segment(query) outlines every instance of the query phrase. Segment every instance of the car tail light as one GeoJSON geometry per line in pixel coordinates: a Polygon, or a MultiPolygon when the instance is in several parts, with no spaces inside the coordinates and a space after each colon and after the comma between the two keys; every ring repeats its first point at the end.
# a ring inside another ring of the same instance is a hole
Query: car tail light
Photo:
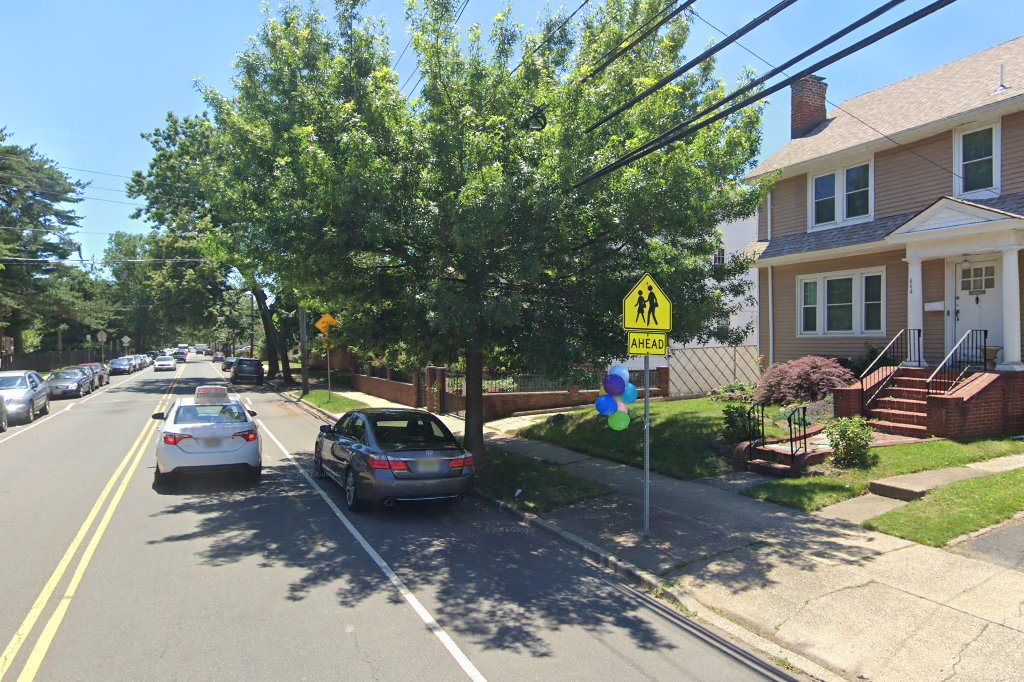
{"type": "Polygon", "coordinates": [[[467,467],[475,467],[474,458],[470,455],[465,455],[449,461],[449,469],[461,469],[467,467]]]}
{"type": "Polygon", "coordinates": [[[377,457],[372,455],[367,457],[371,469],[380,470],[405,471],[409,471],[409,466],[404,460],[392,460],[384,456],[377,457]]]}
{"type": "Polygon", "coordinates": [[[168,433],[163,434],[163,443],[171,445],[177,445],[184,440],[193,438],[193,436],[186,434],[168,433]]]}
{"type": "Polygon", "coordinates": [[[237,432],[232,435],[232,438],[236,437],[243,438],[247,442],[251,442],[257,440],[257,433],[255,429],[245,431],[237,432]]]}

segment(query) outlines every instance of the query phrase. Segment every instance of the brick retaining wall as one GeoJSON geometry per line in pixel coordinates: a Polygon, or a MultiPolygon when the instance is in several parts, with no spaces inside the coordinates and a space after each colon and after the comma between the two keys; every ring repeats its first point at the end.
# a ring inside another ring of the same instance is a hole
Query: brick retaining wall
{"type": "Polygon", "coordinates": [[[417,406],[418,391],[416,384],[401,383],[379,378],[356,374],[352,378],[352,386],[354,390],[405,405],[417,406]]]}

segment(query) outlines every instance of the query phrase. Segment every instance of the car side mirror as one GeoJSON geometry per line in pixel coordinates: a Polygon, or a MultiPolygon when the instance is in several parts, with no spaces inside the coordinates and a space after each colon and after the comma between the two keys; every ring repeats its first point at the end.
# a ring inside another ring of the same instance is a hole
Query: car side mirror
{"type": "Polygon", "coordinates": [[[247,410],[248,414],[252,417],[258,416],[257,415],[257,413],[255,411],[251,410],[247,410]]]}
{"type": "Polygon", "coordinates": [[[164,420],[165,418],[165,413],[163,412],[156,412],[151,415],[151,418],[155,420],[164,420]]]}
{"type": "Polygon", "coordinates": [[[326,434],[332,433],[333,432],[333,428],[331,425],[327,424],[323,424],[321,425],[320,426],[320,432],[326,434]]]}

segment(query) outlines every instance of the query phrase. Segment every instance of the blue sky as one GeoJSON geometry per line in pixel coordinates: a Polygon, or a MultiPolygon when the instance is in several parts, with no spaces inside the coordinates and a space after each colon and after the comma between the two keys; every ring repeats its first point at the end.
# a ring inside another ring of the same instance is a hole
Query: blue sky
{"type": "MultiPolygon", "coordinates": [[[[230,89],[233,59],[262,24],[260,0],[177,0],[173,3],[150,0],[103,0],[97,4],[66,0],[38,0],[6,4],[4,40],[0,44],[0,64],[4,64],[0,92],[0,123],[19,145],[33,144],[75,178],[92,183],[78,209],[83,218],[79,237],[85,257],[100,256],[109,232],[120,229],[142,232],[147,226],[128,217],[133,209],[123,191],[126,175],[147,165],[151,150],[138,134],[160,126],[168,110],[188,115],[203,110],[192,83],[195,76],[225,91],[230,89]]],[[[819,73],[827,78],[833,104],[1017,37],[1024,29],[1024,3],[1001,0],[962,0],[819,73]]],[[[830,0],[802,0],[740,41],[743,46],[775,65],[876,7],[883,0],[865,0],[841,3],[830,0]]],[[[773,5],[777,0],[697,0],[693,34],[686,52],[695,56],[709,39],[723,37],[708,24],[729,33],[773,5]]],[[[783,90],[771,100],[765,121],[763,157],[785,144],[789,129],[789,93],[783,90]]],[[[403,0],[370,0],[367,13],[388,18],[396,57],[407,40],[403,0]]],[[[720,52],[719,74],[730,86],[745,65],[761,73],[769,67],[735,44],[720,52]]],[[[843,41],[846,45],[927,4],[926,0],[911,0],[843,41]]],[[[476,21],[487,26],[501,3],[471,0],[461,22],[464,29],[476,21]]],[[[541,0],[513,0],[512,11],[517,20],[530,27],[548,4],[541,0]]],[[[402,83],[416,65],[411,50],[396,68],[402,83]]],[[[574,10],[581,0],[566,0],[565,7],[574,10]]]]}

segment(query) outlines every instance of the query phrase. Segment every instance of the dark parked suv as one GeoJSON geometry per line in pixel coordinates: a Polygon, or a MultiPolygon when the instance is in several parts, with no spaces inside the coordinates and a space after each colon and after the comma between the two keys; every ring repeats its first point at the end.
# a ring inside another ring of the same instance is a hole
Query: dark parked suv
{"type": "Polygon", "coordinates": [[[236,383],[244,381],[251,381],[257,384],[262,385],[264,381],[264,371],[262,363],[258,358],[238,358],[232,367],[230,379],[230,383],[236,383]]]}

